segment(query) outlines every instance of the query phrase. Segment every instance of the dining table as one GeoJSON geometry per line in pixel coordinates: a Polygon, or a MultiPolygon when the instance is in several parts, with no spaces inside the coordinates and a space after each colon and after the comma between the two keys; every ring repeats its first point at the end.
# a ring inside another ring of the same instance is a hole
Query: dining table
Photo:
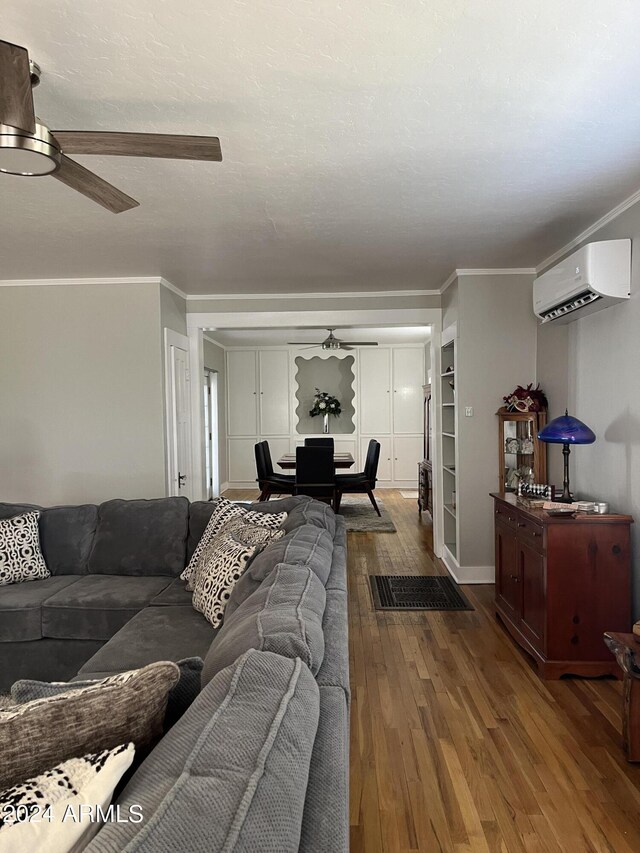
{"type": "MultiPolygon", "coordinates": [[[[347,452],[336,452],[334,455],[334,464],[336,469],[346,469],[350,468],[354,465],[355,461],[351,453],[347,452]]],[[[280,458],[277,463],[280,468],[286,470],[292,470],[296,468],[296,453],[285,453],[280,458]]]]}

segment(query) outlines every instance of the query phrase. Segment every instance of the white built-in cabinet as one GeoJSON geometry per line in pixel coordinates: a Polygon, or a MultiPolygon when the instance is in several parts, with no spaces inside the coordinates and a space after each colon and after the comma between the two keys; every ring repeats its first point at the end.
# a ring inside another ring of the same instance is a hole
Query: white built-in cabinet
{"type": "MultiPolygon", "coordinates": [[[[425,353],[423,345],[406,345],[356,349],[351,354],[356,356],[355,373],[355,433],[334,435],[336,452],[351,452],[357,462],[352,471],[362,471],[370,438],[381,443],[378,477],[380,485],[396,483],[409,486],[417,481],[417,464],[422,458],[423,449],[422,422],[422,386],[425,380],[425,353]]],[[[296,432],[294,395],[290,385],[295,372],[292,367],[300,351],[292,348],[227,349],[227,418],[229,483],[248,484],[256,481],[254,445],[258,440],[268,439],[274,467],[282,454],[293,451],[297,445],[304,443],[304,436],[296,432]]]]}
{"type": "Polygon", "coordinates": [[[417,477],[417,464],[422,458],[422,384],[424,380],[425,364],[424,346],[410,347],[393,347],[362,349],[359,353],[360,440],[362,461],[364,460],[370,438],[376,438],[381,445],[378,475],[379,482],[415,481],[417,477]]]}

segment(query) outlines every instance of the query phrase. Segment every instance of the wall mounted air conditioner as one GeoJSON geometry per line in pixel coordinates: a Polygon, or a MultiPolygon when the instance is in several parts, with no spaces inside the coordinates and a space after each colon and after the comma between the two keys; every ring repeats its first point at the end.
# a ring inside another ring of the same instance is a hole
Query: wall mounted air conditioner
{"type": "Polygon", "coordinates": [[[631,239],[619,239],[589,243],[534,280],[533,291],[533,301],[534,313],[544,322],[567,323],[593,313],[630,297],[631,259],[631,239]]]}

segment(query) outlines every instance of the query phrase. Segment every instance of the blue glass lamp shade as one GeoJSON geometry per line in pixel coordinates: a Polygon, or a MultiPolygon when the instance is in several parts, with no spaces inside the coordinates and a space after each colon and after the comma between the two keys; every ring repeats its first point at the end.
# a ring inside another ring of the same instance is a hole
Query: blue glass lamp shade
{"type": "Polygon", "coordinates": [[[569,465],[570,445],[583,445],[595,443],[596,438],[595,433],[585,424],[578,419],[568,415],[569,411],[565,410],[565,415],[556,418],[549,422],[538,434],[538,439],[547,443],[563,444],[564,469],[563,490],[562,496],[555,499],[561,502],[570,503],[573,499],[570,489],[569,474],[569,465]]]}
{"type": "Polygon", "coordinates": [[[596,435],[588,426],[578,419],[569,415],[566,411],[564,416],[559,416],[548,423],[538,434],[539,440],[549,443],[582,445],[595,443],[596,435]]]}

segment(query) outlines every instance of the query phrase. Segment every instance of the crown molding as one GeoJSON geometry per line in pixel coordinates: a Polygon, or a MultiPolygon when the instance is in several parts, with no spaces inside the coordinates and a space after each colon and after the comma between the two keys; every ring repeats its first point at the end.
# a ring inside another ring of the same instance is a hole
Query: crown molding
{"type": "Polygon", "coordinates": [[[592,235],[610,222],[614,220],[627,210],[640,201],[640,189],[639,189],[571,240],[561,248],[549,256],[536,266],[536,273],[538,274],[554,264],[573,250],[577,248],[592,235]]]}
{"type": "Polygon", "coordinates": [[[519,275],[535,275],[538,270],[534,267],[525,267],[523,268],[469,268],[455,269],[445,281],[438,292],[441,294],[450,286],[457,277],[472,276],[519,275]]]}
{"type": "Polygon", "coordinates": [[[162,284],[162,278],[157,277],[93,277],[50,279],[1,280],[0,281],[0,287],[70,286],[81,285],[129,285],[152,284],[162,284]]]}
{"type": "Polygon", "coordinates": [[[172,283],[162,277],[159,278],[159,283],[166,288],[180,297],[186,301],[188,299],[188,295],[183,291],[172,283]]]}
{"type": "Polygon", "coordinates": [[[184,297],[189,302],[196,301],[255,300],[328,299],[374,298],[403,297],[415,297],[436,296],[440,295],[440,290],[387,290],[389,291],[319,292],[258,293],[212,294],[189,294],[184,297]]]}
{"type": "Polygon", "coordinates": [[[222,350],[226,350],[227,346],[214,339],[210,335],[203,331],[203,339],[212,344],[222,349],[222,350]]]}

